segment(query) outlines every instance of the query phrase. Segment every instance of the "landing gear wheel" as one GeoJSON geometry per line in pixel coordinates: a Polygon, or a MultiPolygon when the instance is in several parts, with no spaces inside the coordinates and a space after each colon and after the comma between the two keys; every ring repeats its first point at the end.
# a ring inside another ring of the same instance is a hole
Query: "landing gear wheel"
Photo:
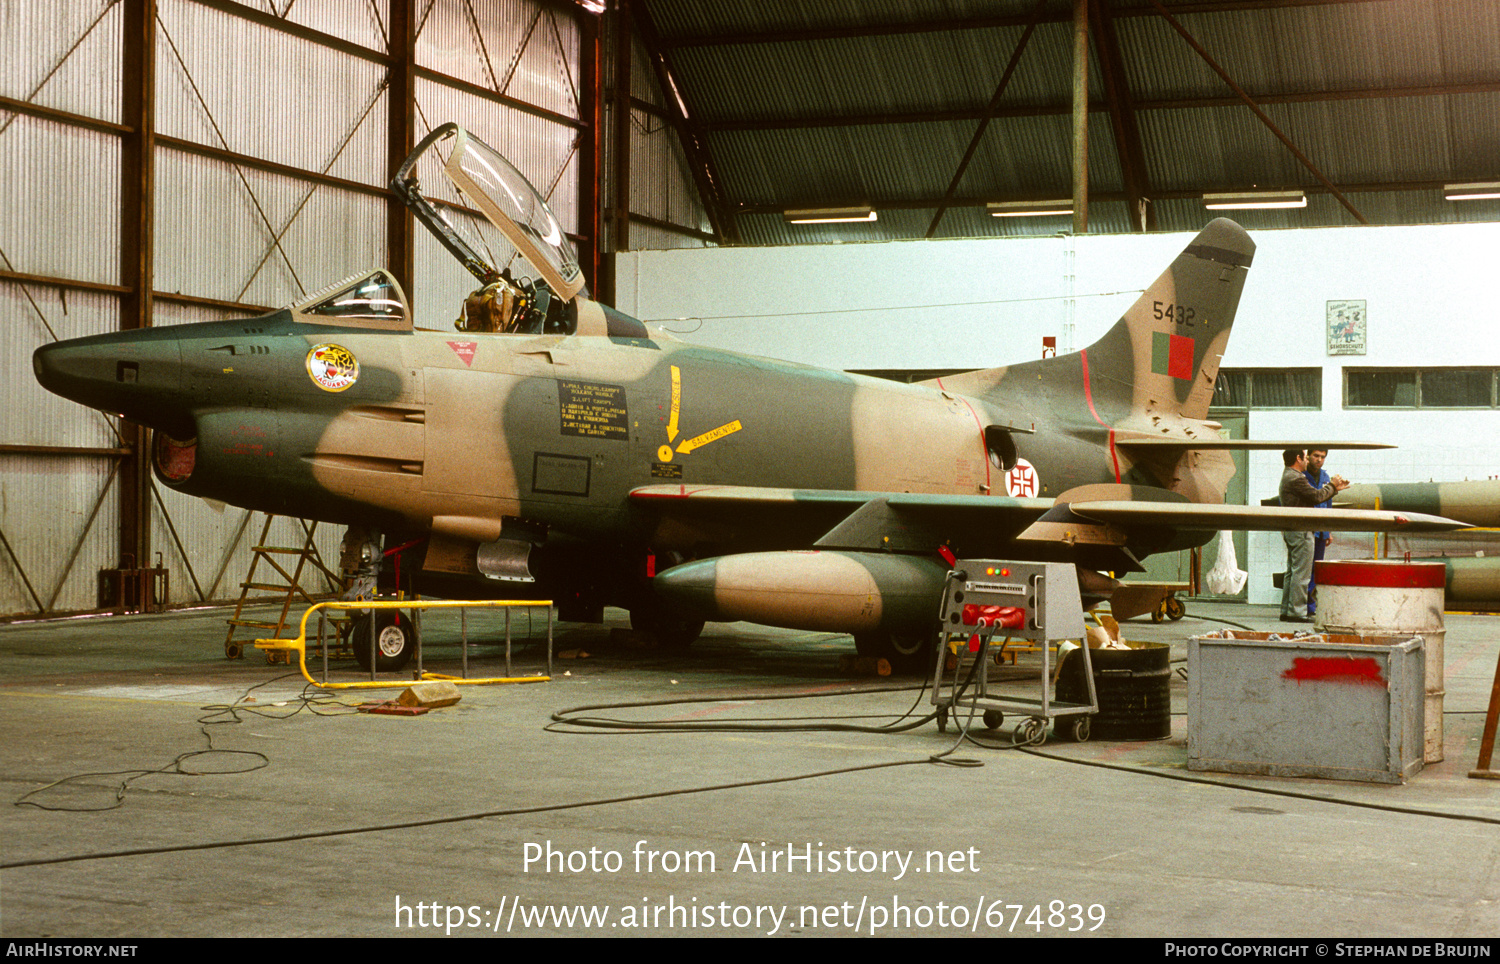
{"type": "Polygon", "coordinates": [[[1059,723],[1056,728],[1056,734],[1059,739],[1078,743],[1087,742],[1091,734],[1091,721],[1089,716],[1075,716],[1069,723],[1059,723]]]}
{"type": "Polygon", "coordinates": [[[992,730],[999,729],[1003,724],[1004,720],[1004,716],[1002,712],[997,710],[987,710],[983,712],[982,720],[985,728],[992,730]]]}
{"type": "Polygon", "coordinates": [[[1180,620],[1185,614],[1185,603],[1173,595],[1164,600],[1163,607],[1166,617],[1174,621],[1180,620]]]}
{"type": "Polygon", "coordinates": [[[652,602],[640,605],[630,610],[631,627],[636,631],[652,636],[660,647],[671,650],[686,650],[701,634],[706,622],[681,617],[663,610],[659,603],[652,602]]]}
{"type": "Polygon", "coordinates": [[[370,643],[371,621],[373,617],[376,637],[376,671],[381,672],[395,672],[405,667],[415,651],[415,635],[410,617],[404,611],[381,609],[360,617],[354,621],[349,640],[358,665],[366,672],[370,669],[370,643]]]}
{"type": "Polygon", "coordinates": [[[1013,745],[1042,745],[1045,741],[1047,733],[1046,721],[1037,717],[1032,717],[1019,725],[1013,735],[1013,745]]]}
{"type": "Polygon", "coordinates": [[[894,673],[905,674],[929,670],[934,657],[937,638],[936,633],[914,634],[897,634],[874,632],[855,634],[854,640],[857,653],[862,657],[887,659],[894,673]]]}

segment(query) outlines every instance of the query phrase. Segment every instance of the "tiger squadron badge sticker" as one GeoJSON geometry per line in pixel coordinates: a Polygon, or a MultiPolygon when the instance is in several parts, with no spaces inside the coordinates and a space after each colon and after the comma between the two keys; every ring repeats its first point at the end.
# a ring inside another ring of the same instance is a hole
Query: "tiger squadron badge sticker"
{"type": "Polygon", "coordinates": [[[353,385],[359,376],[359,364],[352,352],[337,344],[320,344],[312,348],[307,355],[306,366],[312,381],[325,391],[341,392],[353,385]]]}

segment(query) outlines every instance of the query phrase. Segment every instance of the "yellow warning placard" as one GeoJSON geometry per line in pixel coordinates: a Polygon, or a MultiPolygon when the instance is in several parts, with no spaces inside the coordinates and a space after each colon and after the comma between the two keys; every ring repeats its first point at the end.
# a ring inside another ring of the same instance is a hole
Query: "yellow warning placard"
{"type": "Polygon", "coordinates": [[[677,453],[686,454],[700,447],[741,430],[742,426],[740,420],[735,420],[691,439],[687,439],[677,447],[677,453]]]}

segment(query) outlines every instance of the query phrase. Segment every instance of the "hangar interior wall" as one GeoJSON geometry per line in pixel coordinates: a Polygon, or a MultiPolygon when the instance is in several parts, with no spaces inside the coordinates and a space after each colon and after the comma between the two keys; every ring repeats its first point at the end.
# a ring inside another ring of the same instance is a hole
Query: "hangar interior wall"
{"type": "MultiPolygon", "coordinates": [[[[391,259],[389,191],[395,118],[391,97],[407,65],[391,40],[398,7],[407,11],[415,36],[411,90],[414,139],[452,119],[496,145],[545,193],[568,231],[580,230],[580,149],[586,145],[580,11],[544,0],[352,0],[268,5],[219,0],[73,0],[67,3],[0,2],[0,31],[8,45],[0,64],[0,309],[5,312],[4,401],[0,414],[0,615],[93,610],[98,570],[158,563],[169,570],[173,604],[236,597],[263,519],[179,495],[149,479],[134,512],[149,519],[151,558],[123,560],[121,476],[135,453],[119,422],[44,392],[31,375],[30,355],[42,343],[128,327],[129,301],[145,297],[153,326],[252,316],[391,259]],[[131,91],[142,94],[151,123],[147,186],[132,179],[125,157],[142,136],[131,113],[131,91]],[[129,245],[147,238],[149,291],[128,274],[129,245]],[[145,196],[138,224],[127,224],[130,198],[145,196]]],[[[411,300],[418,315],[451,321],[473,281],[419,228],[413,232],[411,300]]],[[[296,522],[280,519],[269,540],[278,546],[301,542],[296,522]]],[[[340,529],[319,529],[323,558],[335,562],[340,529]]]]}
{"type": "MultiPolygon", "coordinates": [[[[932,241],[640,252],[619,255],[619,308],[647,321],[662,321],[691,342],[846,370],[970,369],[1038,358],[1044,336],[1056,336],[1060,353],[1086,347],[1103,333],[1192,238],[1187,234],[932,241]]],[[[1500,280],[1494,267],[1500,254],[1500,224],[1255,231],[1258,246],[1223,367],[1256,369],[1319,368],[1322,373],[1319,409],[1250,410],[1250,438],[1363,440],[1394,443],[1397,450],[1333,453],[1328,468],[1357,482],[1437,481],[1500,477],[1500,409],[1350,409],[1344,403],[1344,368],[1500,367],[1500,280]],[[1367,347],[1365,355],[1328,355],[1326,332],[1328,301],[1364,300],[1367,308],[1367,347]]],[[[1250,602],[1278,600],[1270,579],[1286,562],[1279,534],[1249,534],[1250,602]]],[[[1248,487],[1251,502],[1274,495],[1281,472],[1279,452],[1250,452],[1248,487]]],[[[1369,549],[1369,536],[1334,547],[1350,555],[1369,549]]]]}

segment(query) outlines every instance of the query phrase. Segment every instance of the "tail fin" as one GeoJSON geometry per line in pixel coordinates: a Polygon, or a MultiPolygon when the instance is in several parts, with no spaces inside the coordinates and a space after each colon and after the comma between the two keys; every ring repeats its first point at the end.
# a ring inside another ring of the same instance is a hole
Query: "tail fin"
{"type": "MultiPolygon", "coordinates": [[[[1088,364],[1102,388],[1108,384],[1130,385],[1129,413],[1177,414],[1194,419],[1206,419],[1220,362],[1226,346],[1255,246],[1241,226],[1221,217],[1207,225],[1110,330],[1086,351],[1088,364]]],[[[1117,404],[1124,398],[1108,400],[1117,404]]]]}
{"type": "Polygon", "coordinates": [[[1087,349],[1073,355],[944,378],[943,386],[984,396],[1015,386],[1014,378],[1021,373],[1054,376],[1066,383],[1080,377],[1090,407],[1099,421],[1116,426],[1160,415],[1205,419],[1211,401],[1220,360],[1227,342],[1255,246],[1240,225],[1222,218],[1208,224],[1105,335],[1087,349]]]}

